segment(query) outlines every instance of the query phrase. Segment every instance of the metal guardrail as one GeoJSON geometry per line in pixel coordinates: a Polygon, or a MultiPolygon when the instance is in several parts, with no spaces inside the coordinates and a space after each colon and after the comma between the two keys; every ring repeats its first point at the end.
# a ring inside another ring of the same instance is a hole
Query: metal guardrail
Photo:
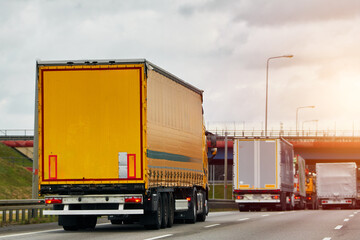
{"type": "Polygon", "coordinates": [[[234,200],[228,199],[230,200],[222,199],[209,199],[209,206],[210,210],[213,209],[237,209],[238,207],[234,200]]]}
{"type": "Polygon", "coordinates": [[[17,222],[30,222],[32,219],[40,217],[40,218],[45,217],[53,217],[51,216],[43,216],[43,209],[51,209],[51,207],[45,205],[44,200],[34,199],[26,199],[24,200],[0,200],[0,226],[8,223],[17,222]]]}

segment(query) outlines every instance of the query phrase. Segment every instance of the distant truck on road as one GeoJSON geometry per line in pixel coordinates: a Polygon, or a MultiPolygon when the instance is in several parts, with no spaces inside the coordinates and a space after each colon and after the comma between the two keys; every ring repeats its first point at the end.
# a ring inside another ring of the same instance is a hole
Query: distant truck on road
{"type": "Polygon", "coordinates": [[[307,171],[306,174],[306,205],[308,209],[318,209],[318,204],[316,192],[316,174],[312,172],[307,171]]]}
{"type": "Polygon", "coordinates": [[[294,159],[294,166],[295,174],[294,178],[295,184],[294,184],[295,204],[295,208],[298,209],[305,209],[306,205],[306,176],[305,161],[300,155],[296,155],[294,159]]]}
{"type": "Polygon", "coordinates": [[[144,59],[137,60],[37,61],[35,139],[35,163],[34,172],[38,174],[38,188],[40,196],[45,196],[45,202],[53,205],[53,210],[44,211],[44,215],[59,215],[59,224],[66,230],[74,230],[95,227],[98,216],[107,216],[113,224],[140,222],[148,228],[158,229],[172,226],[174,219],[183,219],[188,222],[205,221],[208,211],[208,162],[202,103],[203,99],[203,91],[185,82],[177,77],[144,59]]]}
{"type": "Polygon", "coordinates": [[[268,139],[255,138],[253,139],[234,139],[233,158],[234,159],[233,166],[233,192],[235,200],[239,207],[239,211],[260,210],[261,208],[285,210],[294,208],[295,204],[294,185],[294,174],[293,159],[294,161],[293,147],[290,143],[283,139],[274,138],[268,139]]]}
{"type": "Polygon", "coordinates": [[[358,172],[356,163],[352,162],[345,162],[341,163],[316,163],[316,176],[317,198],[320,206],[324,209],[335,207],[342,207],[355,208],[358,204],[359,198],[357,176],[357,172],[358,172]]]}

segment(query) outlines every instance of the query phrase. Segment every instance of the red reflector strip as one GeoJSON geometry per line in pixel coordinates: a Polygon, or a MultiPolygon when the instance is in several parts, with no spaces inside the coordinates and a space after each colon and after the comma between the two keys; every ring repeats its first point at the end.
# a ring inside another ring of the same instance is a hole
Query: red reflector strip
{"type": "Polygon", "coordinates": [[[53,198],[49,199],[45,199],[45,203],[48,204],[61,204],[62,203],[62,199],[60,198],[53,198]]]}
{"type": "Polygon", "coordinates": [[[125,203],[142,203],[142,198],[140,197],[126,197],[125,199],[125,203]]]}

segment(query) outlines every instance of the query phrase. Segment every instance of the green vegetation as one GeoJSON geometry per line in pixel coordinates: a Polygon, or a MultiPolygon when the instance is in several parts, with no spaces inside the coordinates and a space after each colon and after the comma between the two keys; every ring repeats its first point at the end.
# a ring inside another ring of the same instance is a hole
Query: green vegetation
{"type": "MultiPolygon", "coordinates": [[[[214,195],[215,199],[224,199],[224,184],[215,184],[215,186],[214,186],[211,184],[210,183],[209,199],[213,199],[213,192],[214,190],[214,195]]],[[[232,199],[232,184],[227,184],[227,199],[232,199]]]]}
{"type": "Polygon", "coordinates": [[[27,159],[24,160],[24,156],[23,156],[15,150],[0,143],[0,199],[27,199],[31,198],[32,173],[24,167],[31,167],[31,161],[27,159]]]}
{"type": "Polygon", "coordinates": [[[20,165],[26,167],[32,167],[32,161],[27,158],[16,150],[1,143],[0,144],[0,158],[1,158],[10,162],[14,164],[20,165]]]}

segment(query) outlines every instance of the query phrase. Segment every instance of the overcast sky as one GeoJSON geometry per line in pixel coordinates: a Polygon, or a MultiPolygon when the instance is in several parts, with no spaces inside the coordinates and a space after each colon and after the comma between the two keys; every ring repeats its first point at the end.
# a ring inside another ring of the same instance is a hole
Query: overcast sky
{"type": "Polygon", "coordinates": [[[264,129],[265,102],[266,59],[270,57],[293,53],[293,58],[271,59],[269,67],[269,100],[268,129],[279,129],[282,122],[285,129],[295,129],[296,109],[301,106],[316,105],[314,109],[299,109],[299,127],[315,129],[315,122],[303,122],[317,119],[319,129],[360,129],[360,0],[304,0],[300,1],[278,0],[172,0],[115,1],[109,0],[72,0],[64,1],[56,0],[40,1],[0,0],[0,129],[32,129],[34,118],[35,66],[36,60],[114,59],[145,58],[204,91],[205,122],[212,127],[221,123],[229,129],[235,128],[264,129]]]}

